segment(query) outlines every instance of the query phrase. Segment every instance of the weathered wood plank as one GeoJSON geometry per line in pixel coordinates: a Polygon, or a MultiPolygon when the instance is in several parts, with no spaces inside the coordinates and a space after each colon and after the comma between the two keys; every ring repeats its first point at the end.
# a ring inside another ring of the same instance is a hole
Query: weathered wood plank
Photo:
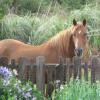
{"type": "Polygon", "coordinates": [[[8,66],[12,69],[14,69],[18,70],[18,67],[17,67],[15,59],[11,59],[11,64],[8,66]]]}
{"type": "Polygon", "coordinates": [[[54,89],[55,85],[54,81],[56,80],[56,68],[54,67],[48,67],[46,73],[47,71],[47,87],[46,96],[49,96],[50,97],[54,89]]]}
{"type": "Polygon", "coordinates": [[[59,66],[56,67],[56,75],[57,73],[56,77],[57,75],[57,80],[60,80],[60,83],[63,84],[65,79],[64,75],[65,77],[65,65],[64,67],[65,59],[61,57],[59,59],[59,66]]]}
{"type": "Polygon", "coordinates": [[[88,65],[86,61],[84,64],[84,77],[87,82],[88,80],[88,65]]]}
{"type": "Polygon", "coordinates": [[[30,75],[31,77],[30,73],[31,75],[30,71],[31,71],[30,65],[25,65],[24,69],[23,78],[23,79],[27,81],[30,80],[30,75]]]}
{"type": "Polygon", "coordinates": [[[100,65],[99,58],[96,56],[95,55],[92,59],[91,74],[91,82],[93,83],[99,80],[100,82],[100,65]]]}
{"type": "Polygon", "coordinates": [[[36,72],[36,85],[38,90],[40,90],[44,95],[45,91],[45,58],[42,56],[40,56],[36,58],[36,63],[37,67],[36,72]]]}
{"type": "Polygon", "coordinates": [[[91,83],[95,83],[96,79],[95,81],[95,69],[97,61],[96,57],[93,57],[92,60],[91,73],[91,83]]]}
{"type": "Polygon", "coordinates": [[[8,67],[8,65],[9,61],[7,57],[1,57],[0,60],[0,66],[3,66],[8,67]]]}
{"type": "Polygon", "coordinates": [[[32,83],[35,84],[36,82],[36,64],[34,64],[35,60],[34,62],[35,58],[32,58],[31,61],[31,75],[30,73],[31,77],[30,78],[32,83]]]}
{"type": "Polygon", "coordinates": [[[74,74],[73,72],[74,76],[74,79],[79,78],[80,80],[81,76],[81,61],[80,57],[74,57],[74,74]]]}
{"type": "Polygon", "coordinates": [[[20,76],[18,76],[21,80],[25,79],[26,76],[25,76],[27,68],[30,64],[29,60],[27,58],[23,57],[21,57],[20,59],[19,57],[18,64],[18,75],[20,76]]]}
{"type": "Polygon", "coordinates": [[[71,76],[72,70],[70,67],[71,67],[71,63],[69,58],[67,58],[66,61],[66,81],[69,82],[72,75],[71,76]]]}

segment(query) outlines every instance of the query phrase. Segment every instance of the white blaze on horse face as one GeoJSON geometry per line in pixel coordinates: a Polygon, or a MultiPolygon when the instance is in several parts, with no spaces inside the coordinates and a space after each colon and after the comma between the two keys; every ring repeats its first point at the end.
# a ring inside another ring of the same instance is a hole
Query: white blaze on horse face
{"type": "Polygon", "coordinates": [[[77,33],[80,34],[81,34],[81,30],[77,33]]]}
{"type": "Polygon", "coordinates": [[[78,30],[80,31],[76,34],[74,42],[75,44],[75,48],[78,49],[81,45],[80,46],[81,42],[79,38],[79,35],[81,35],[81,30],[78,30]]]}
{"type": "Polygon", "coordinates": [[[75,47],[77,50],[78,46],[79,42],[78,44],[79,40],[77,38],[75,41],[75,47]]]}

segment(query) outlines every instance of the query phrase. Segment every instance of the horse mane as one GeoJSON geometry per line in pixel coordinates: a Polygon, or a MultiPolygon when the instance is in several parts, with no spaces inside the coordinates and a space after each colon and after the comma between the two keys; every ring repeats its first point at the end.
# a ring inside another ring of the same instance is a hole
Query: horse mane
{"type": "Polygon", "coordinates": [[[74,51],[73,51],[75,47],[74,44],[72,37],[71,30],[69,29],[67,29],[58,33],[47,42],[48,46],[53,49],[57,50],[60,55],[64,57],[68,56],[66,57],[72,57],[74,54],[73,55],[74,51]]]}

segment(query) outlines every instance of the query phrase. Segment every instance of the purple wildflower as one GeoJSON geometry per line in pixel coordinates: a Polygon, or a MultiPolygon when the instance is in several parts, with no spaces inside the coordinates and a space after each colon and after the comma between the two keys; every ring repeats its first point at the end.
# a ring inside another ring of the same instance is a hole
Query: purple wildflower
{"type": "Polygon", "coordinates": [[[28,93],[24,93],[24,97],[27,98],[31,97],[31,96],[30,92],[26,92],[28,93]]]}
{"type": "Polygon", "coordinates": [[[36,97],[29,92],[25,92],[27,93],[23,93],[24,98],[28,99],[31,98],[33,99],[31,100],[37,100],[36,97]]]}
{"type": "Polygon", "coordinates": [[[4,67],[1,66],[0,69],[0,75],[5,79],[10,79],[8,78],[12,75],[8,68],[4,67]]]}

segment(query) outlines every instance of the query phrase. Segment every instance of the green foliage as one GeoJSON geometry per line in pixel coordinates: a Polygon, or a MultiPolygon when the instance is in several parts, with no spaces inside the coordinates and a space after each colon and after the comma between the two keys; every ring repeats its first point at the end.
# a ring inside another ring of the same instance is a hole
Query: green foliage
{"type": "Polygon", "coordinates": [[[100,95],[100,84],[95,84],[91,85],[91,83],[83,81],[80,82],[79,80],[75,81],[70,81],[69,84],[67,84],[61,87],[61,89],[55,90],[52,96],[54,98],[51,100],[99,100],[100,96],[99,93],[100,95]]]}
{"type": "Polygon", "coordinates": [[[41,92],[39,91],[35,88],[34,88],[33,84],[29,81],[28,82],[24,81],[23,82],[18,79],[17,78],[14,73],[14,71],[13,71],[9,69],[9,70],[5,67],[0,67],[0,100],[43,100],[44,98],[41,92]],[[9,76],[3,77],[6,75],[7,75],[9,76]],[[11,73],[10,77],[9,74],[9,73],[11,73]]]}
{"type": "Polygon", "coordinates": [[[95,0],[90,1],[92,0],[24,0],[24,3],[23,0],[20,0],[16,1],[16,2],[18,9],[19,12],[28,12],[26,11],[34,12],[38,12],[39,9],[40,12],[44,12],[48,10],[47,9],[51,4],[53,9],[54,8],[56,3],[59,4],[56,6],[60,5],[63,9],[70,9],[70,10],[83,8],[84,6],[85,5],[93,2],[95,0]]]}
{"type": "Polygon", "coordinates": [[[34,39],[32,39],[33,44],[40,44],[46,41],[50,38],[56,34],[58,34],[56,33],[64,29],[64,25],[62,21],[56,16],[52,16],[52,17],[47,19],[47,20],[44,21],[43,19],[39,21],[41,22],[40,26],[38,26],[35,32],[33,32],[34,39]]]}
{"type": "Polygon", "coordinates": [[[1,15],[6,14],[9,8],[13,1],[14,0],[0,0],[0,9],[1,15]]]}
{"type": "Polygon", "coordinates": [[[28,41],[28,36],[31,36],[29,35],[31,32],[32,28],[31,24],[32,24],[30,19],[28,18],[31,18],[26,16],[24,17],[20,17],[16,15],[8,15],[4,17],[2,21],[2,22],[1,26],[2,24],[1,29],[2,29],[1,34],[1,38],[0,36],[1,39],[6,38],[14,38],[22,40],[21,39],[24,41],[28,41]]]}
{"type": "Polygon", "coordinates": [[[53,9],[54,8],[56,3],[60,5],[62,8],[67,9],[72,9],[70,10],[74,9],[78,9],[84,6],[84,5],[89,3],[90,2],[92,1],[90,0],[23,0],[25,1],[21,0],[1,0],[0,3],[0,9],[1,9],[3,13],[7,12],[7,11],[13,3],[14,2],[17,8],[17,12],[20,13],[22,13],[33,12],[31,13],[35,12],[39,12],[37,11],[42,12],[48,11],[47,10],[47,9],[51,4],[53,9]]]}
{"type": "Polygon", "coordinates": [[[78,9],[82,7],[86,4],[86,0],[63,0],[62,2],[64,6],[65,6],[69,9],[78,9]]]}
{"type": "Polygon", "coordinates": [[[25,12],[29,11],[34,12],[38,11],[38,10],[40,3],[41,0],[37,1],[39,0],[24,0],[24,3],[23,0],[19,0],[18,2],[17,0],[18,9],[22,11],[20,12],[25,12]]]}
{"type": "Polygon", "coordinates": [[[49,40],[47,39],[51,37],[55,34],[64,28],[63,22],[58,20],[60,19],[56,17],[58,16],[53,16],[50,18],[44,19],[43,17],[43,19],[36,17],[32,16],[28,16],[20,17],[16,15],[8,15],[4,17],[2,21],[1,28],[2,30],[0,36],[1,34],[0,38],[2,39],[7,38],[13,38],[21,40],[25,42],[29,42],[29,39],[31,39],[32,43],[35,44],[39,44],[44,43],[42,42],[49,40]]]}
{"type": "MultiPolygon", "coordinates": [[[[88,25],[88,35],[92,35],[99,34],[100,30],[99,31],[100,21],[100,13],[99,8],[100,10],[99,4],[91,4],[87,5],[86,2],[88,3],[91,1],[87,0],[78,0],[73,1],[72,5],[76,6],[72,8],[75,10],[70,10],[72,11],[66,13],[64,10],[62,10],[59,8],[59,12],[56,7],[55,10],[53,14],[49,14],[52,12],[48,10],[51,8],[47,6],[54,2],[55,1],[45,0],[38,0],[40,1],[34,0],[25,0],[23,3],[23,0],[19,0],[18,2],[17,0],[18,10],[23,12],[27,11],[36,12],[38,13],[31,15],[28,14],[24,16],[23,15],[21,16],[11,14],[7,15],[3,18],[1,23],[0,26],[1,29],[0,39],[9,38],[13,38],[21,40],[25,42],[30,42],[34,44],[40,44],[46,41],[51,37],[60,31],[65,29],[71,26],[72,25],[72,21],[74,18],[81,21],[85,18],[87,21],[88,25]],[[75,7],[79,7],[75,5],[85,5],[80,9],[74,9],[75,7]],[[49,11],[44,13],[46,14],[42,14],[40,13],[43,9],[45,12],[45,8],[49,11]],[[39,14],[37,11],[39,10],[39,14]],[[78,3],[80,3],[79,4],[75,4],[78,3]],[[60,13],[60,9],[61,11],[60,13]],[[63,11],[63,13],[61,12],[63,11]]],[[[89,38],[92,45],[99,45],[100,41],[99,37],[93,36],[89,37],[89,38]]],[[[64,9],[69,6],[64,7],[66,6],[64,5],[71,5],[72,0],[62,0],[60,4],[60,0],[57,1],[64,9]]],[[[11,3],[12,2],[7,3],[10,5],[11,3]]],[[[50,5],[53,7],[54,4],[50,5]]],[[[58,8],[58,3],[57,6],[58,8]]],[[[5,1],[7,0],[3,0],[5,1]]],[[[53,8],[52,10],[54,10],[53,8]]]]}

